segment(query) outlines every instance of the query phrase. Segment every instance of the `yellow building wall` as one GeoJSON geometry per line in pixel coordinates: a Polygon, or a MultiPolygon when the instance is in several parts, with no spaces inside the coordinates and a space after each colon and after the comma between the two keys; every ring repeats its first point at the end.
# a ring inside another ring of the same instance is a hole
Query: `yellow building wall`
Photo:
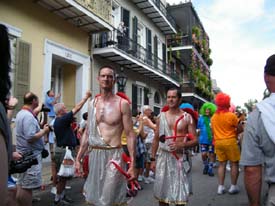
{"type": "Polygon", "coordinates": [[[63,101],[65,104],[69,112],[74,106],[75,104],[75,93],[76,83],[75,79],[76,71],[76,66],[71,64],[66,64],[64,65],[63,66],[63,93],[62,95],[63,101]]]}
{"type": "Polygon", "coordinates": [[[32,47],[31,59],[30,90],[37,94],[38,96],[42,97],[44,60],[44,47],[45,39],[49,39],[66,47],[71,48],[84,54],[89,55],[88,48],[88,34],[71,24],[62,19],[61,17],[53,13],[31,0],[0,0],[0,21],[9,24],[22,30],[22,35],[21,39],[29,43],[31,43],[32,47]]]}

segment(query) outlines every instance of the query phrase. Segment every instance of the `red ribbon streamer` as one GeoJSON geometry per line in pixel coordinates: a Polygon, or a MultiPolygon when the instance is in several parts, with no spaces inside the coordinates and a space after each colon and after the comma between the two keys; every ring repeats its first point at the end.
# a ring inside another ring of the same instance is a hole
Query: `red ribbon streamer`
{"type": "MultiPolygon", "coordinates": [[[[118,171],[128,179],[130,178],[130,175],[125,172],[114,160],[110,160],[110,163],[112,163],[118,171]]],[[[131,186],[131,190],[135,190],[135,185],[138,189],[142,189],[141,188],[139,184],[136,180],[133,180],[129,182],[131,186]]]]}

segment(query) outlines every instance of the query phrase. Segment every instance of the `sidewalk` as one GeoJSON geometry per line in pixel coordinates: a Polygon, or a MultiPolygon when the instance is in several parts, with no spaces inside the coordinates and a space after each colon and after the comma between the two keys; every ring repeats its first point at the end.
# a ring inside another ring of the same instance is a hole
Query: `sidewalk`
{"type": "Polygon", "coordinates": [[[49,161],[45,162],[42,162],[42,185],[46,186],[50,186],[48,185],[52,184],[51,179],[51,162],[47,162],[49,161]]]}

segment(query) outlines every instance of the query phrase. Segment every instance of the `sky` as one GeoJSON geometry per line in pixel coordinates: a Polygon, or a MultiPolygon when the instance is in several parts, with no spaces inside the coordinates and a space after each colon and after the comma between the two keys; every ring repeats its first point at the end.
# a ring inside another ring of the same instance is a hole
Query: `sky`
{"type": "MultiPolygon", "coordinates": [[[[266,60],[270,55],[275,54],[275,0],[191,0],[192,3],[210,39],[210,47],[212,52],[210,57],[213,59],[213,64],[210,68],[211,72],[211,78],[216,79],[218,87],[224,92],[231,96],[231,101],[234,105],[244,107],[244,103],[251,99],[261,101],[263,97],[263,93],[266,88],[263,77],[263,71],[266,60]]],[[[170,4],[184,2],[186,0],[166,0],[170,4]]]]}

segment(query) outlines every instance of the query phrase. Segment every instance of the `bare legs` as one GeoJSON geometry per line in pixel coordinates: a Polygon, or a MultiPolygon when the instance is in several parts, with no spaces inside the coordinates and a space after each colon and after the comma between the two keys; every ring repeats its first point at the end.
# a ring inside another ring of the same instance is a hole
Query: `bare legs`
{"type": "Polygon", "coordinates": [[[222,162],[219,162],[218,173],[218,181],[219,185],[224,185],[225,173],[226,161],[222,162]]]}
{"type": "MultiPolygon", "coordinates": [[[[231,166],[230,175],[231,173],[231,183],[232,185],[236,185],[237,183],[239,172],[239,166],[238,162],[230,162],[231,166]]],[[[224,185],[225,173],[226,161],[222,162],[219,163],[218,172],[218,181],[219,185],[224,185]]]]}
{"type": "Polygon", "coordinates": [[[232,185],[236,185],[237,183],[238,178],[239,174],[239,166],[238,162],[230,162],[231,166],[231,172],[230,170],[231,176],[231,183],[232,185]]]}

